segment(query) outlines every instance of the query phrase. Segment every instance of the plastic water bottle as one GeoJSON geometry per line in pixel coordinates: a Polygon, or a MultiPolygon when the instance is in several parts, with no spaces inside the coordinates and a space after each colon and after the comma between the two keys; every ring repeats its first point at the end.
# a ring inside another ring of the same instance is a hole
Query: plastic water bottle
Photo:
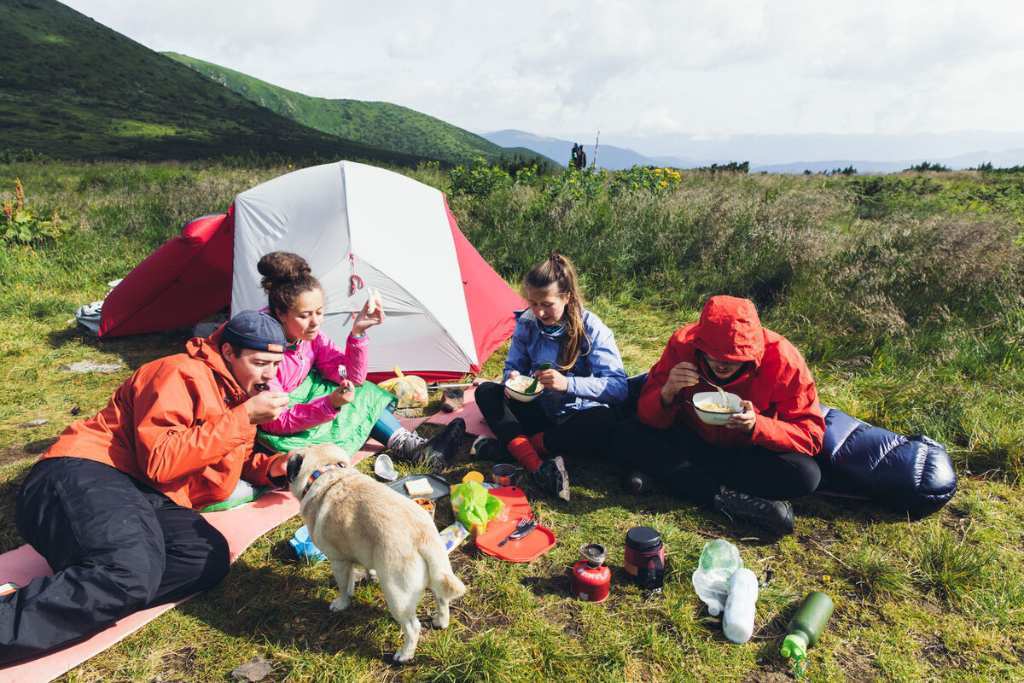
{"type": "Polygon", "coordinates": [[[723,618],[723,631],[725,636],[734,643],[743,644],[751,638],[754,629],[755,607],[758,595],[758,582],[754,573],[746,568],[739,568],[733,574],[729,581],[727,598],[723,618]]]}
{"type": "Polygon", "coordinates": [[[788,635],[784,638],[780,651],[782,657],[800,660],[806,657],[806,650],[818,641],[832,613],[834,605],[830,597],[822,592],[814,591],[806,597],[790,621],[788,628],[788,635]]]}
{"type": "Polygon", "coordinates": [[[708,606],[709,614],[716,616],[720,614],[724,608],[729,591],[729,580],[736,571],[743,566],[737,547],[724,539],[716,539],[705,544],[701,554],[697,568],[692,576],[692,582],[697,595],[708,606]]]}

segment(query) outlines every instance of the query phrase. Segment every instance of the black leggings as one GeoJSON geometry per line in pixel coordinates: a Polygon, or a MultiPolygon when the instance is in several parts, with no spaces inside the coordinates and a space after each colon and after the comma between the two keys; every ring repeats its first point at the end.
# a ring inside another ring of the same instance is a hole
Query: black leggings
{"type": "Polygon", "coordinates": [[[54,576],[36,578],[11,595],[0,599],[0,663],[35,656],[91,634],[140,609],[165,602],[174,601],[217,584],[229,570],[228,544],[223,536],[195,511],[178,505],[165,496],[112,467],[89,460],[68,457],[42,460],[33,466],[20,491],[15,508],[18,532],[49,562],[54,576]]]}
{"type": "Polygon", "coordinates": [[[505,398],[503,384],[488,382],[476,387],[475,400],[485,420],[503,446],[518,436],[530,436],[539,432],[544,432],[544,443],[546,450],[553,454],[563,454],[571,458],[591,459],[603,456],[616,419],[616,410],[605,406],[601,406],[575,412],[558,419],[551,419],[544,412],[537,400],[526,403],[505,398]]]}
{"type": "Polygon", "coordinates": [[[654,480],[655,485],[669,493],[704,504],[710,504],[721,486],[769,499],[786,500],[808,495],[816,490],[821,478],[821,472],[814,458],[803,454],[775,452],[761,447],[716,447],[705,442],[692,431],[684,427],[656,429],[643,424],[634,418],[619,424],[611,441],[615,460],[626,469],[644,472],[654,480]]]}

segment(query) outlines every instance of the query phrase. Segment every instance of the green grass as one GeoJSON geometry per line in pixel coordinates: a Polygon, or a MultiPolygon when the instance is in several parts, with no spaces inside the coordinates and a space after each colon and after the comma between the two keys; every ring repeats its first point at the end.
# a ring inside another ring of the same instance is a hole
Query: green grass
{"type": "MultiPolygon", "coordinates": [[[[858,216],[856,188],[847,180],[685,174],[682,186],[669,192],[611,192],[619,176],[590,179],[565,175],[499,185],[485,195],[454,194],[450,200],[462,227],[486,258],[513,283],[545,249],[561,248],[580,263],[592,307],[614,330],[630,372],[649,367],[678,323],[695,318],[702,296],[717,289],[757,297],[765,320],[805,349],[825,401],[888,427],[930,433],[951,445],[962,487],[946,509],[916,522],[871,505],[816,496],[796,502],[796,534],[776,542],[763,542],[715,514],[659,495],[636,498],[623,493],[617,476],[597,464],[572,463],[573,502],[561,506],[535,497],[535,510],[560,538],[553,551],[527,566],[507,564],[459,550],[452,561],[470,593],[454,605],[451,629],[425,632],[414,665],[396,670],[383,661],[401,638],[375,585],[360,585],[351,611],[335,616],[326,607],[334,595],[328,567],[296,564],[286,545],[298,518],[263,537],[244,554],[221,585],[157,620],[69,674],[67,680],[225,680],[233,668],[259,655],[274,662],[276,678],[292,680],[783,680],[791,673],[776,652],[787,621],[808,590],[826,590],[836,602],[836,614],[809,659],[809,680],[1009,680],[1024,677],[1024,513],[1019,482],[1024,441],[1020,413],[1024,318],[1021,314],[1016,203],[960,212],[898,195],[903,208],[858,216]],[[705,540],[730,538],[762,582],[753,641],[741,647],[727,643],[694,594],[689,578],[705,540]],[[638,523],[656,526],[665,537],[671,567],[663,594],[649,597],[627,583],[621,571],[624,531],[638,523]],[[583,543],[605,542],[614,572],[612,597],[600,606],[570,599],[566,572],[583,543]],[[953,249],[964,222],[978,229],[987,253],[953,249]],[[901,252],[931,257],[929,269],[898,262],[901,252]],[[903,270],[887,276],[883,268],[895,263],[903,270]]],[[[57,208],[68,228],[57,241],[0,248],[0,384],[0,552],[21,544],[12,519],[15,488],[39,450],[80,412],[86,416],[100,410],[118,383],[142,362],[181,348],[184,332],[98,342],[71,324],[74,307],[103,296],[108,281],[122,276],[190,218],[223,209],[237,192],[289,169],[202,163],[0,164],[0,199],[9,198],[15,176],[24,180],[29,208],[43,216],[57,208]],[[85,359],[126,363],[115,375],[68,375],[56,367],[85,359]],[[37,417],[50,421],[39,428],[18,426],[37,417]]],[[[434,165],[406,172],[448,190],[452,179],[434,165]]],[[[952,173],[939,183],[986,186],[989,179],[952,173]]],[[[489,463],[461,462],[448,473],[454,476],[489,463]]],[[[492,377],[501,365],[499,353],[484,369],[492,377]]]]}
{"type": "Polygon", "coordinates": [[[14,0],[0,4],[0,153],[15,156],[31,153],[66,159],[185,159],[233,156],[282,156],[331,160],[346,157],[413,165],[427,157],[379,148],[312,129],[256,105],[178,63],[140,45],[54,0],[14,0]]]}
{"type": "Polygon", "coordinates": [[[433,117],[405,107],[385,102],[370,102],[347,99],[325,99],[294,92],[222,66],[177,53],[165,52],[165,56],[184,64],[260,106],[314,129],[374,147],[448,162],[453,164],[472,162],[481,157],[491,163],[505,161],[525,163],[535,159],[542,165],[552,165],[551,161],[525,148],[506,149],[470,132],[433,117]]]}

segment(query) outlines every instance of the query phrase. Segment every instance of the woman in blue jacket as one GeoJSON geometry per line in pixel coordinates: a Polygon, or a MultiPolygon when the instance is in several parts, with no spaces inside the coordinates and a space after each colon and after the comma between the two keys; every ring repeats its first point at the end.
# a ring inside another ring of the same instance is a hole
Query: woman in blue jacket
{"type": "Polygon", "coordinates": [[[485,382],[476,389],[476,403],[498,439],[478,439],[474,446],[475,452],[486,459],[502,445],[533,477],[535,482],[547,492],[569,500],[569,481],[561,453],[574,457],[591,455],[604,447],[613,421],[611,407],[627,400],[627,377],[612,333],[595,314],[584,309],[575,269],[568,258],[554,251],[550,257],[533,268],[524,279],[523,292],[531,307],[519,314],[504,369],[504,381],[520,375],[533,375],[543,390],[542,396],[528,403],[510,398],[503,384],[485,382]]]}

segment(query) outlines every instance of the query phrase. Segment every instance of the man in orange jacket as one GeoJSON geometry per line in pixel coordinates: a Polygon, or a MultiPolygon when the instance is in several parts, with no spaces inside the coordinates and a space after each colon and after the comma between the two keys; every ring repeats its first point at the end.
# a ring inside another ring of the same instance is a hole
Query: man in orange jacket
{"type": "MultiPolygon", "coordinates": [[[[672,492],[711,505],[728,515],[762,525],[778,533],[790,533],[793,528],[793,511],[788,499],[814,492],[822,476],[814,457],[821,448],[825,426],[812,374],[797,349],[786,338],[761,326],[753,301],[727,296],[713,296],[706,303],[699,321],[676,330],[659,360],[652,368],[640,395],[637,412],[639,423],[624,427],[617,441],[617,451],[636,454],[640,470],[666,485],[672,492]],[[742,398],[742,412],[736,413],[722,426],[708,425],[698,418],[692,399],[695,393],[716,390],[712,383],[742,398]]],[[[630,480],[635,488],[642,488],[644,479],[639,473],[630,480]]]]}
{"type": "Polygon", "coordinates": [[[195,509],[227,499],[243,477],[254,485],[284,484],[286,454],[269,455],[253,452],[257,424],[276,418],[287,405],[287,395],[261,390],[274,376],[287,342],[278,321],[263,313],[248,310],[235,316],[208,339],[194,338],[186,344],[186,353],[161,358],[143,365],[117,389],[107,406],[95,417],[71,424],[28,474],[16,501],[17,530],[50,563],[54,576],[40,577],[0,601],[0,663],[37,655],[90,634],[139,609],[180,598],[215,585],[228,573],[228,543],[195,509]]]}

